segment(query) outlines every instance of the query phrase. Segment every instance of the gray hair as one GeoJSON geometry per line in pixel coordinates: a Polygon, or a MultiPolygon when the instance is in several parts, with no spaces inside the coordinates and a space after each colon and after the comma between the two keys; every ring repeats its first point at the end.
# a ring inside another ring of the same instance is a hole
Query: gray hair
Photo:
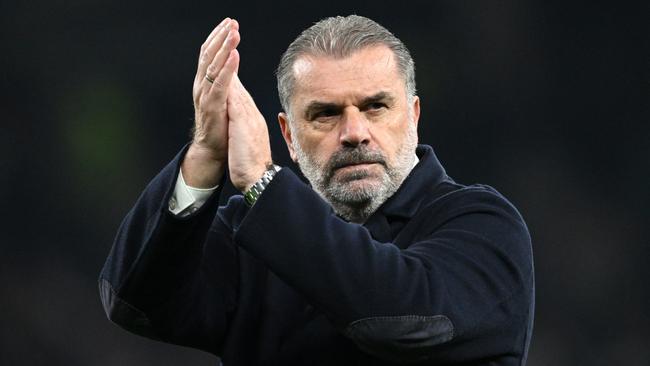
{"type": "Polygon", "coordinates": [[[289,46],[282,56],[276,73],[277,78],[279,98],[284,111],[291,116],[290,101],[294,89],[295,79],[292,68],[294,63],[302,55],[324,56],[339,58],[344,58],[349,56],[354,52],[366,47],[384,45],[393,51],[398,65],[398,70],[405,81],[407,98],[412,99],[416,94],[414,62],[406,46],[388,30],[374,21],[365,17],[354,15],[344,17],[339,16],[323,19],[301,33],[289,46]]]}

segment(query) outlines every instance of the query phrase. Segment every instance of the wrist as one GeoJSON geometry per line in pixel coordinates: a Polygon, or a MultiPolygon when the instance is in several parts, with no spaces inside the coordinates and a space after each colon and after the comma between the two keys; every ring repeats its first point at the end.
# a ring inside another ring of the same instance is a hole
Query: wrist
{"type": "Polygon", "coordinates": [[[268,169],[268,167],[273,166],[272,162],[267,164],[258,166],[254,169],[251,169],[244,179],[243,179],[241,184],[237,188],[243,193],[249,191],[254,184],[259,180],[268,169]]]}
{"type": "Polygon", "coordinates": [[[202,161],[207,164],[218,163],[224,163],[227,159],[227,152],[220,152],[219,150],[202,143],[198,142],[195,139],[188,148],[186,156],[188,156],[197,161],[202,161]]]}
{"type": "Polygon", "coordinates": [[[217,154],[207,148],[202,147],[192,143],[188,149],[181,166],[182,174],[187,185],[198,188],[211,188],[218,184],[223,176],[226,164],[225,159],[220,159],[217,154]]]}
{"type": "Polygon", "coordinates": [[[267,166],[267,168],[258,180],[245,191],[244,192],[244,198],[245,202],[249,207],[253,206],[262,193],[281,169],[282,168],[272,163],[267,166]]]}

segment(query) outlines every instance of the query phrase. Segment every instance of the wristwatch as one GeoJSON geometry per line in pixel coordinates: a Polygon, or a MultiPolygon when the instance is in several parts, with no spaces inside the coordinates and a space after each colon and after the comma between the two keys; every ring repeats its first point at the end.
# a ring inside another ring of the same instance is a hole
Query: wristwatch
{"type": "Polygon", "coordinates": [[[267,167],[267,169],[259,180],[248,190],[244,194],[245,203],[251,208],[268,185],[274,177],[282,168],[274,164],[272,164],[267,167]]]}

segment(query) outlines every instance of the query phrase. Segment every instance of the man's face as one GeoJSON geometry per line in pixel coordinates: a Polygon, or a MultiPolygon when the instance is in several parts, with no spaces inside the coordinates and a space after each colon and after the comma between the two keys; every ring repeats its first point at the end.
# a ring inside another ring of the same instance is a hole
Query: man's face
{"type": "Polygon", "coordinates": [[[299,166],[316,191],[332,204],[339,214],[352,221],[363,220],[395,192],[413,166],[417,141],[416,127],[419,116],[419,98],[407,98],[403,77],[399,73],[392,51],[384,46],[375,46],[362,49],[343,59],[324,57],[302,56],[294,64],[293,70],[296,81],[291,102],[292,121],[282,112],[278,118],[292,158],[299,166]]]}

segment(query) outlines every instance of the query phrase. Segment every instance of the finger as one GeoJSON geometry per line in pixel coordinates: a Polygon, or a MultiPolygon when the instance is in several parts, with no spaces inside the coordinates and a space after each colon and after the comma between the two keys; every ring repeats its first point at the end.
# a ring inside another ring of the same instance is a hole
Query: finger
{"type": "Polygon", "coordinates": [[[201,47],[202,50],[206,48],[210,43],[214,37],[224,26],[227,22],[231,21],[231,19],[227,17],[222,20],[212,31],[209,35],[204,42],[201,47]]]}
{"type": "Polygon", "coordinates": [[[236,95],[235,99],[237,99],[241,100],[245,95],[246,90],[238,76],[239,75],[234,75],[233,79],[231,83],[231,90],[233,90],[233,94],[236,95]]]}
{"type": "Polygon", "coordinates": [[[219,32],[215,33],[215,35],[210,41],[207,45],[206,50],[209,52],[204,52],[205,59],[203,61],[207,66],[214,58],[215,53],[220,49],[225,39],[230,31],[234,30],[239,31],[239,23],[234,19],[227,18],[228,20],[224,23],[219,32]]]}
{"type": "Polygon", "coordinates": [[[199,55],[198,59],[199,67],[204,60],[210,60],[212,57],[208,55],[208,48],[213,41],[215,37],[221,33],[224,28],[228,25],[231,20],[230,18],[226,18],[221,21],[221,23],[215,27],[207,38],[201,46],[199,55]]]}
{"type": "Polygon", "coordinates": [[[241,81],[241,80],[236,74],[233,81],[232,82],[233,86],[238,92],[240,98],[250,101],[253,105],[255,104],[253,99],[252,97],[241,81]]]}
{"type": "Polygon", "coordinates": [[[228,88],[232,82],[233,78],[237,78],[235,74],[235,70],[237,70],[239,64],[240,58],[238,51],[234,49],[230,51],[230,52],[224,64],[214,82],[210,92],[221,91],[228,88]]]}
{"type": "Polygon", "coordinates": [[[230,22],[230,29],[240,30],[239,29],[239,24],[237,20],[235,19],[231,19],[230,22]]]}
{"type": "MultiPolygon", "coordinates": [[[[207,79],[208,78],[216,81],[223,67],[227,60],[230,56],[232,51],[236,48],[240,40],[240,36],[238,30],[231,30],[226,38],[223,43],[221,47],[214,57],[211,63],[206,70],[206,82],[210,82],[207,79]]],[[[221,84],[223,86],[227,84],[221,84]]]]}
{"type": "Polygon", "coordinates": [[[229,86],[228,103],[235,105],[241,105],[242,103],[241,89],[243,86],[237,74],[233,73],[233,77],[229,86]]]}
{"type": "Polygon", "coordinates": [[[230,30],[231,20],[227,19],[221,27],[215,34],[207,45],[206,47],[202,47],[201,56],[200,54],[196,77],[197,79],[205,77],[207,67],[209,66],[218,50],[221,48],[230,30]]]}
{"type": "Polygon", "coordinates": [[[234,123],[241,122],[251,124],[256,120],[254,116],[258,115],[259,111],[252,97],[246,88],[245,88],[236,74],[234,73],[227,96],[228,110],[230,123],[234,123]]]}

